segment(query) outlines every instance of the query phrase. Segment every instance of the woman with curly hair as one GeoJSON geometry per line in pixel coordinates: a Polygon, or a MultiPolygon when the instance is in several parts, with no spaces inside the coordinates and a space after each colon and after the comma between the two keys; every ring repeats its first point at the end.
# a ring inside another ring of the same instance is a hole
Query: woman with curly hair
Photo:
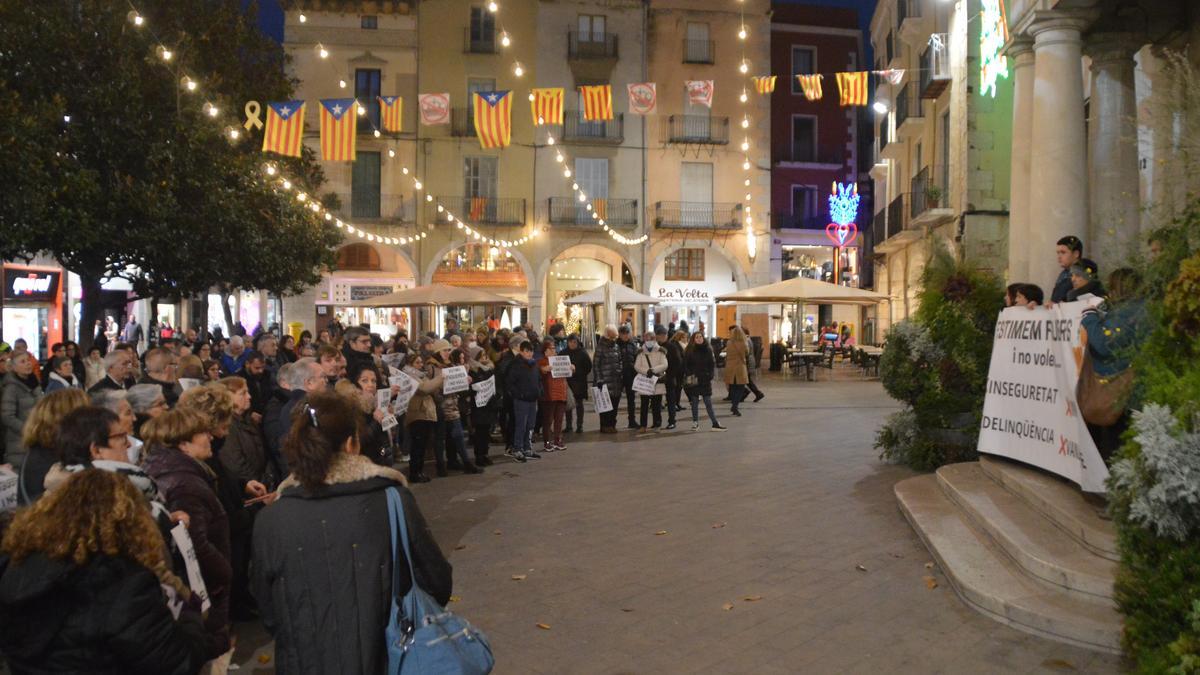
{"type": "Polygon", "coordinates": [[[25,504],[31,503],[40,497],[44,491],[44,479],[57,459],[55,448],[55,438],[59,425],[68,413],[80,408],[87,407],[89,403],[88,395],[80,389],[71,388],[52,392],[40,399],[31,412],[22,433],[22,442],[28,449],[28,456],[21,469],[19,486],[21,502],[25,504]]]}
{"type": "Polygon", "coordinates": [[[129,481],[114,473],[90,469],[76,474],[60,488],[18,514],[6,534],[2,550],[5,558],[0,580],[0,647],[14,672],[82,672],[108,674],[143,673],[190,675],[197,672],[207,659],[207,640],[198,615],[185,604],[176,620],[163,590],[164,586],[183,599],[189,595],[179,578],[167,570],[161,537],[138,491],[129,481]]]}

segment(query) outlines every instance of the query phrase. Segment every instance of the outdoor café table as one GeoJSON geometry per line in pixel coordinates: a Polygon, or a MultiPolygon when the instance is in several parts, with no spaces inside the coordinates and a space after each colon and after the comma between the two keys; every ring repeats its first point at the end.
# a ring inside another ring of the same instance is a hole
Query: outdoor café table
{"type": "Polygon", "coordinates": [[[793,370],[798,372],[798,370],[802,365],[805,369],[806,380],[812,381],[814,378],[814,368],[823,356],[822,352],[793,348],[788,350],[789,359],[793,366],[793,370]]]}

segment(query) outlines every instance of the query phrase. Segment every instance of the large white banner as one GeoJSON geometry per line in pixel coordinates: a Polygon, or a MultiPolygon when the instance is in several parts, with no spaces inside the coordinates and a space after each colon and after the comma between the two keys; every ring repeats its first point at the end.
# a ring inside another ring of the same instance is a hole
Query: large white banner
{"type": "Polygon", "coordinates": [[[1075,398],[1083,356],[1080,319],[1083,311],[1095,300],[1057,304],[1051,309],[1008,308],[1001,313],[996,327],[978,448],[980,452],[1004,456],[1042,468],[1072,480],[1087,492],[1104,492],[1108,471],[1086,427],[1075,398]]]}

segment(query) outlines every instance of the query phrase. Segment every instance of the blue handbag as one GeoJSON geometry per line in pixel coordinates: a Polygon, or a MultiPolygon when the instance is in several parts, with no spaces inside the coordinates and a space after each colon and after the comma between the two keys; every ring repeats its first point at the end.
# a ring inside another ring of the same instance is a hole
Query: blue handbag
{"type": "Polygon", "coordinates": [[[388,675],[470,675],[490,673],[494,666],[494,658],[485,635],[466,621],[450,612],[419,587],[416,578],[407,525],[399,491],[390,487],[387,491],[390,532],[393,556],[393,589],[399,588],[398,558],[396,532],[399,531],[404,555],[408,561],[412,581],[411,588],[399,604],[393,590],[388,623],[385,632],[388,656],[388,675]]]}

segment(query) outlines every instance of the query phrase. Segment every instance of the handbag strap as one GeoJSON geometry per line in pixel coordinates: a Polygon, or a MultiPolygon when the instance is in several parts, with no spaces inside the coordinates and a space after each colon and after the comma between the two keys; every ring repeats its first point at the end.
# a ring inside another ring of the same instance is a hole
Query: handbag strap
{"type": "Polygon", "coordinates": [[[398,529],[400,534],[400,540],[405,558],[408,562],[410,572],[412,587],[417,588],[414,562],[411,554],[408,530],[401,498],[397,488],[387,488],[388,509],[393,558],[393,596],[399,585],[399,572],[396,535],[398,529]]]}

